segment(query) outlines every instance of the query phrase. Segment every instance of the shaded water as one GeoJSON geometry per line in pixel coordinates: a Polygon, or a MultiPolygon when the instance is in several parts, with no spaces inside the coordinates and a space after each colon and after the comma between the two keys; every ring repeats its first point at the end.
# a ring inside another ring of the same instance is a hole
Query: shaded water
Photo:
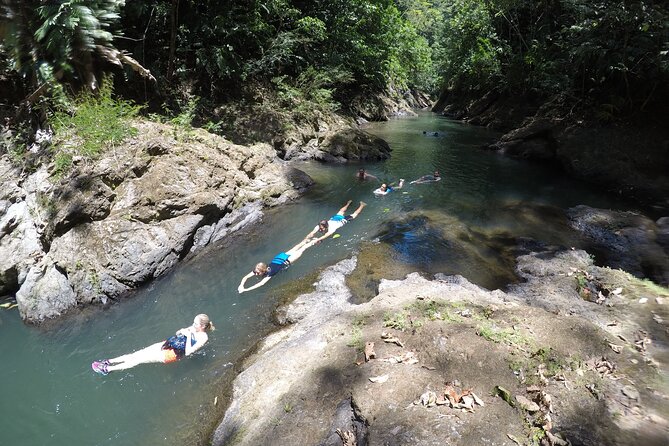
{"type": "Polygon", "coordinates": [[[525,237],[546,243],[569,245],[577,242],[565,224],[562,209],[578,204],[623,209],[628,205],[546,168],[508,159],[478,148],[496,136],[488,131],[427,114],[370,126],[370,130],[389,141],[394,151],[390,161],[365,165],[369,172],[390,183],[404,177],[408,181],[438,169],[444,178],[438,183],[408,186],[385,197],[374,197],[371,191],[379,185],[374,182],[356,182],[353,177],[360,165],[330,166],[308,163],[301,165],[317,182],[302,201],[269,212],[260,225],[188,261],[119,305],[101,311],[93,310],[43,328],[23,326],[16,311],[0,311],[0,443],[35,445],[119,445],[154,444],[171,445],[191,444],[215,422],[214,398],[220,395],[220,384],[233,375],[232,365],[270,329],[269,316],[286,284],[348,256],[364,241],[378,239],[389,246],[386,257],[377,259],[382,270],[392,264],[432,273],[461,274],[490,289],[513,280],[511,250],[525,237]],[[195,313],[208,313],[219,329],[210,336],[210,344],[194,357],[171,365],[146,365],[102,377],[91,372],[91,360],[121,355],[165,338],[191,322],[195,313]],[[273,278],[265,287],[239,296],[236,291],[240,278],[257,263],[295,245],[320,219],[331,216],[348,199],[352,199],[351,213],[362,199],[369,203],[358,219],[340,229],[341,236],[310,249],[289,270],[273,278]],[[438,137],[423,134],[423,130],[440,132],[438,137]]]}

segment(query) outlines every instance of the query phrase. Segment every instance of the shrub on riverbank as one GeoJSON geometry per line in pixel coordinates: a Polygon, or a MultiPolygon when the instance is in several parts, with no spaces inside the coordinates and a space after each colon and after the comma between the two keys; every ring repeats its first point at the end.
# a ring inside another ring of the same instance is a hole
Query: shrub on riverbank
{"type": "Polygon", "coordinates": [[[129,137],[137,134],[137,130],[130,125],[130,120],[138,115],[141,107],[127,101],[112,97],[113,88],[110,81],[105,81],[97,94],[84,92],[73,100],[68,108],[62,108],[55,112],[49,120],[53,127],[55,136],[53,143],[54,162],[55,166],[53,171],[57,176],[67,171],[71,165],[73,157],[78,156],[89,158],[96,158],[105,149],[120,143],[129,137]]]}

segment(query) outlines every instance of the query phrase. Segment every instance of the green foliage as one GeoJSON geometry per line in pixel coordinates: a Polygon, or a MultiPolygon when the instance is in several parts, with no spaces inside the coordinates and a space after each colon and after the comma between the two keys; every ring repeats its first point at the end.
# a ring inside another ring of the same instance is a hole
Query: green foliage
{"type": "Polygon", "coordinates": [[[111,81],[104,81],[98,94],[84,92],[74,99],[68,110],[62,109],[55,112],[49,120],[55,132],[54,145],[55,153],[56,173],[64,173],[71,164],[73,156],[79,155],[90,158],[95,158],[106,148],[120,143],[128,137],[136,134],[137,130],[129,125],[130,120],[136,116],[142,108],[127,101],[112,98],[112,90],[111,81]]]}
{"type": "Polygon", "coordinates": [[[56,77],[61,81],[96,89],[98,82],[98,73],[96,65],[101,61],[108,59],[109,51],[114,51],[112,30],[120,18],[119,10],[125,4],[125,0],[75,0],[52,2],[45,2],[34,0],[5,0],[0,15],[0,36],[3,40],[3,46],[10,56],[14,70],[31,79],[34,86],[47,82],[53,82],[54,77],[44,73],[57,73],[56,77]]]}
{"type": "Polygon", "coordinates": [[[347,346],[355,348],[357,351],[362,352],[364,349],[364,343],[362,337],[362,329],[358,326],[352,327],[350,340],[347,342],[347,346]]]}
{"type": "Polygon", "coordinates": [[[409,313],[405,311],[401,312],[395,313],[394,314],[388,313],[384,314],[383,320],[384,322],[384,326],[402,331],[404,331],[408,328],[409,324],[408,317],[409,313]]]}
{"type": "Polygon", "coordinates": [[[60,177],[68,172],[73,162],[73,157],[71,153],[65,152],[58,152],[54,158],[54,165],[53,176],[60,177]]]}
{"type": "Polygon", "coordinates": [[[667,5],[647,0],[628,2],[617,0],[602,0],[595,2],[583,0],[486,0],[452,0],[443,2],[443,23],[438,32],[434,48],[436,58],[443,62],[439,70],[447,88],[459,93],[484,92],[492,89],[513,94],[532,94],[545,97],[559,93],[584,107],[592,107],[593,115],[602,121],[608,121],[629,112],[642,111],[651,103],[660,104],[669,96],[669,23],[667,5]]]}
{"type": "Polygon", "coordinates": [[[503,343],[520,347],[531,345],[531,340],[521,333],[513,328],[503,328],[498,326],[493,321],[487,320],[482,320],[477,326],[477,334],[487,340],[496,343],[503,343]]]}
{"type": "Polygon", "coordinates": [[[436,52],[436,56],[442,63],[439,71],[447,83],[447,87],[462,90],[477,90],[490,84],[500,81],[501,73],[501,57],[505,50],[503,43],[498,37],[493,25],[493,18],[486,4],[476,0],[455,0],[446,4],[443,12],[445,21],[440,31],[440,46],[436,52]]]}
{"type": "Polygon", "coordinates": [[[334,85],[341,82],[347,82],[351,77],[350,73],[334,69],[327,72],[318,70],[310,66],[300,73],[297,79],[293,80],[288,76],[274,77],[272,81],[276,88],[279,104],[284,108],[291,111],[296,118],[306,118],[313,115],[315,111],[336,111],[340,105],[333,99],[334,85]]]}
{"type": "Polygon", "coordinates": [[[535,351],[532,356],[539,364],[543,364],[545,367],[545,376],[550,377],[557,375],[561,370],[567,366],[567,363],[556,351],[549,347],[542,347],[535,351]]]}

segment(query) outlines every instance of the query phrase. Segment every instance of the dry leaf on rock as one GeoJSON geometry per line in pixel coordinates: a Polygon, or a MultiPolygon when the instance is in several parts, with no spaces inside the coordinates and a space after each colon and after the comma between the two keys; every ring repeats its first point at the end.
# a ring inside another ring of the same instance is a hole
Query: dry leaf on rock
{"type": "Polygon", "coordinates": [[[594,384],[588,384],[584,387],[586,387],[596,399],[600,399],[601,397],[599,390],[597,389],[596,388],[594,384]]]}
{"type": "Polygon", "coordinates": [[[401,347],[404,347],[404,344],[396,337],[391,334],[384,332],[381,334],[381,338],[387,343],[393,343],[401,347]]]}
{"type": "Polygon", "coordinates": [[[474,398],[470,395],[466,395],[462,397],[462,400],[461,407],[468,409],[473,410],[474,402],[474,398]]]}
{"type": "Polygon", "coordinates": [[[511,440],[518,445],[522,446],[524,444],[521,441],[514,436],[510,434],[507,434],[507,437],[511,440]]]}
{"type": "Polygon", "coordinates": [[[609,342],[608,344],[612,350],[616,353],[621,353],[623,346],[615,344],[609,342]]]}
{"type": "Polygon", "coordinates": [[[382,375],[374,377],[370,377],[369,380],[370,381],[374,383],[382,383],[386,382],[389,378],[389,375],[387,374],[383,375],[382,375]]]}
{"type": "Polygon", "coordinates": [[[371,359],[376,358],[376,354],[374,350],[374,346],[375,346],[374,342],[367,342],[365,345],[364,353],[366,362],[370,360],[371,359]]]}
{"type": "Polygon", "coordinates": [[[548,431],[544,432],[550,443],[549,444],[553,446],[571,446],[571,442],[567,440],[565,440],[558,436],[553,434],[548,431]]]}
{"type": "Polygon", "coordinates": [[[475,394],[472,391],[471,395],[476,403],[477,404],[483,407],[485,406],[485,405],[484,401],[475,394]]]}
{"type": "Polygon", "coordinates": [[[418,400],[414,401],[415,406],[416,405],[422,405],[428,407],[434,406],[436,404],[437,398],[436,393],[432,391],[427,391],[421,395],[418,400]]]}

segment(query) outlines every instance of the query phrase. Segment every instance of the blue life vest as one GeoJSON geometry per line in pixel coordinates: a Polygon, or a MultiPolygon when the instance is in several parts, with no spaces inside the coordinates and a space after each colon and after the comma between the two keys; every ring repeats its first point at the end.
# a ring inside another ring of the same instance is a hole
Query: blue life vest
{"type": "Polygon", "coordinates": [[[268,267],[266,274],[266,276],[271,277],[290,266],[289,255],[283,252],[273,258],[268,267]]]}

